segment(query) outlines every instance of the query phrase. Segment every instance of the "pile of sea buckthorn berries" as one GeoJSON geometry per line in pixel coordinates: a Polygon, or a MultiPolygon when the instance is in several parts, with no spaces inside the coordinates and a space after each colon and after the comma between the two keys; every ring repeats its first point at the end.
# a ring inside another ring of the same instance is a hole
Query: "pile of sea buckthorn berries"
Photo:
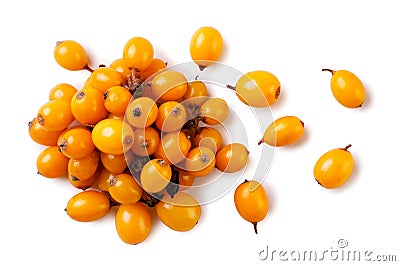
{"type": "MultiPolygon", "coordinates": [[[[225,100],[209,96],[206,84],[199,80],[188,81],[183,73],[169,69],[163,60],[155,58],[152,44],[146,38],[134,37],[125,44],[122,57],[112,62],[109,66],[101,65],[95,69],[91,68],[85,49],[77,41],[67,40],[56,43],[54,58],[61,67],[73,71],[85,70],[92,72],[80,90],[66,83],[59,84],[51,89],[48,102],[41,106],[29,126],[30,137],[37,143],[47,146],[37,157],[37,172],[46,178],[59,178],[67,176],[70,183],[81,191],[70,199],[65,210],[72,219],[82,222],[96,221],[106,215],[112,207],[116,207],[115,224],[119,236],[125,243],[136,244],[144,241],[149,235],[152,223],[148,208],[154,208],[159,219],[168,227],[177,231],[188,231],[196,225],[201,215],[201,206],[195,198],[184,190],[190,187],[196,179],[209,175],[215,169],[231,173],[244,169],[249,160],[247,147],[240,143],[225,144],[222,135],[214,126],[222,124],[228,115],[229,108],[225,100]]],[[[279,80],[270,72],[258,70],[243,75],[234,86],[228,85],[243,103],[255,108],[264,108],[273,105],[279,97],[281,88],[279,80]]],[[[347,150],[350,145],[342,149],[333,149],[322,156],[315,165],[314,175],[319,184],[327,188],[339,187],[350,177],[353,166],[353,158],[347,150]]],[[[264,219],[268,211],[268,198],[262,184],[254,180],[246,181],[237,186],[234,195],[235,207],[242,218],[253,224],[257,234],[257,223],[264,219]]],[[[222,35],[213,27],[202,27],[195,32],[190,42],[190,55],[201,71],[218,61],[223,49],[222,35]]],[[[332,72],[331,88],[336,99],[343,105],[350,108],[359,107],[364,102],[365,92],[360,80],[349,71],[323,69],[332,72]]],[[[289,145],[299,140],[304,132],[304,123],[295,116],[284,116],[272,122],[259,142],[276,147],[289,145]]]]}

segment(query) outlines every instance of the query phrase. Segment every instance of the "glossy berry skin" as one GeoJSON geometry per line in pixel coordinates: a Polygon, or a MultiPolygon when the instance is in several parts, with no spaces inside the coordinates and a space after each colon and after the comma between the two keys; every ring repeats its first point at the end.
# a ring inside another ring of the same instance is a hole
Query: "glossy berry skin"
{"type": "Polygon", "coordinates": [[[74,71],[83,69],[87,68],[88,64],[88,58],[85,49],[78,42],[71,40],[66,40],[57,43],[54,52],[54,57],[57,63],[62,67],[68,70],[74,71]]]}
{"type": "Polygon", "coordinates": [[[182,103],[190,109],[194,111],[193,108],[200,107],[208,98],[208,90],[204,82],[196,80],[188,83],[187,89],[186,93],[182,96],[182,103]]]}
{"type": "Polygon", "coordinates": [[[201,214],[201,208],[199,204],[195,198],[185,192],[179,191],[171,198],[168,194],[164,196],[162,200],[156,204],[155,209],[157,215],[162,222],[167,226],[172,229],[176,231],[183,232],[191,230],[198,222],[200,218],[201,214]]]}
{"type": "Polygon", "coordinates": [[[253,224],[256,235],[257,233],[257,223],[261,221],[266,217],[269,207],[268,198],[265,190],[261,184],[254,180],[250,181],[246,181],[239,185],[236,189],[234,193],[234,200],[235,206],[240,216],[247,221],[253,224]]]}
{"type": "Polygon", "coordinates": [[[330,150],[321,156],[316,163],[314,167],[314,176],[317,182],[323,187],[328,189],[332,189],[337,188],[341,186],[348,180],[352,173],[354,166],[354,160],[352,154],[347,150],[351,145],[346,146],[348,147],[342,148],[338,148],[330,150]]]}
{"type": "Polygon", "coordinates": [[[86,190],[91,187],[93,187],[98,180],[103,168],[101,168],[103,167],[99,164],[96,170],[92,176],[88,178],[83,180],[76,178],[77,177],[70,174],[68,176],[69,181],[71,184],[73,186],[78,189],[85,190],[86,190]]]}
{"type": "Polygon", "coordinates": [[[48,146],[56,146],[57,144],[57,140],[64,130],[54,131],[49,131],[43,128],[38,122],[37,118],[35,116],[28,124],[29,130],[29,134],[32,140],[41,145],[48,146]]]}
{"type": "Polygon", "coordinates": [[[172,70],[164,70],[154,76],[151,82],[151,87],[153,95],[155,96],[157,101],[159,100],[168,101],[175,101],[179,99],[186,93],[187,89],[187,80],[185,76],[181,72],[172,70]]]}
{"type": "Polygon", "coordinates": [[[160,105],[158,109],[158,114],[157,118],[155,122],[157,128],[164,132],[168,133],[169,132],[173,132],[181,129],[185,123],[187,116],[186,111],[183,105],[178,102],[174,101],[167,101],[160,105]]]}
{"type": "Polygon", "coordinates": [[[247,165],[248,161],[248,157],[249,153],[247,149],[243,144],[239,143],[233,143],[225,146],[220,149],[216,155],[216,167],[221,171],[228,173],[232,173],[237,172],[243,169],[247,165]]]}
{"type": "Polygon", "coordinates": [[[188,153],[191,147],[191,142],[182,131],[178,131],[174,132],[168,133],[162,136],[161,141],[153,157],[165,160],[168,164],[172,164],[176,165],[183,161],[188,153]]]}
{"type": "Polygon", "coordinates": [[[158,132],[152,127],[147,127],[143,129],[141,128],[136,129],[134,132],[135,139],[132,147],[132,151],[137,155],[142,157],[149,156],[153,154],[157,151],[160,141],[160,136],[158,132]]]}
{"type": "Polygon", "coordinates": [[[124,79],[120,76],[122,75],[114,69],[109,67],[102,67],[95,69],[92,73],[90,79],[90,84],[93,88],[98,90],[103,94],[110,88],[114,86],[118,86],[122,84],[124,79]]]}
{"type": "Polygon", "coordinates": [[[241,101],[246,104],[250,106],[260,108],[270,106],[276,102],[280,95],[281,84],[280,83],[276,76],[271,73],[266,71],[259,70],[250,72],[244,75],[237,81],[235,89],[236,89],[236,94],[241,101]]]}
{"type": "Polygon", "coordinates": [[[202,70],[212,64],[220,58],[222,52],[223,46],[223,39],[219,31],[212,27],[201,27],[194,33],[191,39],[190,46],[190,53],[193,60],[199,67],[202,70]]]}
{"type": "Polygon", "coordinates": [[[127,122],[131,125],[136,128],[144,128],[149,126],[154,123],[157,117],[158,113],[158,108],[155,101],[153,99],[146,97],[141,97],[132,100],[128,105],[125,115],[127,122]]]}
{"type": "Polygon", "coordinates": [[[130,101],[132,96],[129,91],[125,88],[121,86],[113,86],[108,89],[107,90],[104,95],[105,102],[104,103],[105,108],[111,113],[118,115],[124,115],[127,107],[130,101]]]}
{"type": "Polygon", "coordinates": [[[68,162],[68,158],[59,151],[57,146],[48,147],[41,152],[37,158],[37,166],[38,174],[48,178],[57,178],[63,176],[67,172],[68,162]]]}
{"type": "Polygon", "coordinates": [[[140,176],[140,182],[144,190],[149,193],[155,193],[159,192],[165,188],[168,184],[171,179],[172,173],[171,167],[168,163],[161,159],[152,159],[145,164],[142,169],[140,176]]]}
{"type": "Polygon", "coordinates": [[[58,84],[54,87],[51,90],[49,94],[49,100],[61,100],[65,101],[70,102],[72,98],[77,91],[77,89],[73,86],[69,84],[65,83],[61,83],[59,84],[58,84]]]}
{"type": "Polygon", "coordinates": [[[127,204],[132,204],[137,202],[140,200],[142,193],[142,189],[134,179],[132,175],[123,173],[115,176],[115,178],[111,180],[109,190],[110,196],[116,201],[120,203],[127,204]]]}
{"type": "Polygon", "coordinates": [[[152,45],[147,39],[140,37],[134,37],[127,41],[124,47],[123,52],[123,58],[125,62],[127,67],[131,69],[137,69],[140,71],[142,71],[149,67],[153,59],[154,54],[154,50],[152,45]]]}
{"type": "Polygon", "coordinates": [[[125,150],[129,150],[132,146],[134,142],[134,132],[132,128],[121,120],[111,119],[108,118],[103,120],[96,124],[92,131],[92,138],[93,142],[97,149],[105,153],[109,154],[118,155],[123,154],[125,150]]]}
{"type": "Polygon", "coordinates": [[[73,219],[80,222],[89,222],[97,220],[105,216],[108,212],[110,208],[110,202],[108,197],[102,192],[94,190],[86,190],[75,195],[69,200],[66,209],[67,214],[73,219]]]}
{"type": "Polygon", "coordinates": [[[158,58],[154,58],[150,64],[146,69],[141,72],[141,78],[143,81],[149,78],[153,75],[162,70],[166,68],[166,66],[167,66],[165,62],[158,58]]]}
{"type": "Polygon", "coordinates": [[[150,214],[148,208],[143,203],[138,202],[133,204],[124,204],[120,205],[116,213],[115,220],[116,230],[121,240],[128,244],[135,245],[145,241],[150,233],[152,224],[150,214]]]}
{"type": "Polygon", "coordinates": [[[124,81],[125,81],[129,78],[128,77],[132,75],[132,70],[128,68],[123,58],[119,58],[115,60],[110,64],[110,68],[111,68],[117,71],[121,76],[124,81]]]}
{"type": "Polygon", "coordinates": [[[210,148],[206,147],[196,147],[189,151],[186,158],[185,163],[184,170],[190,175],[196,177],[200,177],[205,176],[211,173],[215,166],[215,154],[210,148]]]}
{"type": "Polygon", "coordinates": [[[331,89],[333,94],[335,98],[339,103],[345,107],[350,108],[354,108],[361,107],[365,100],[366,96],[365,89],[360,79],[356,75],[351,72],[347,70],[340,70],[336,71],[328,69],[323,69],[323,71],[328,71],[332,73],[331,83],[331,89]]]}
{"type": "Polygon", "coordinates": [[[102,152],[100,152],[100,159],[103,166],[105,168],[110,172],[114,174],[120,174],[124,172],[124,171],[127,167],[127,163],[124,154],[117,155],[109,154],[102,152]]]}
{"type": "Polygon", "coordinates": [[[95,148],[94,144],[93,144],[91,131],[84,127],[78,126],[76,127],[68,128],[60,135],[57,141],[57,145],[62,153],[69,158],[78,159],[82,158],[90,154],[95,148]]]}
{"type": "Polygon", "coordinates": [[[194,141],[194,145],[197,147],[207,147],[211,149],[215,154],[223,147],[223,138],[221,134],[217,129],[210,127],[199,127],[195,136],[194,141]]]}
{"type": "Polygon", "coordinates": [[[203,122],[209,125],[217,125],[222,123],[227,117],[229,113],[229,108],[225,100],[224,100],[220,98],[208,98],[202,105],[200,109],[200,114],[203,119],[203,122]]]}
{"type": "Polygon", "coordinates": [[[265,143],[271,146],[279,147],[282,146],[286,146],[294,143],[300,139],[304,132],[304,124],[298,117],[292,116],[284,116],[272,122],[267,128],[264,133],[263,139],[258,144],[265,143]]]}
{"type": "Polygon", "coordinates": [[[97,186],[101,191],[106,192],[108,193],[109,191],[110,185],[112,180],[114,179],[116,175],[113,174],[103,167],[100,172],[99,175],[97,182],[97,186]]]}
{"type": "Polygon", "coordinates": [[[74,95],[71,101],[71,110],[73,115],[77,121],[84,125],[94,126],[98,122],[107,117],[108,112],[104,105],[104,95],[99,90],[91,88],[87,88],[79,91],[74,95]]]}
{"type": "Polygon", "coordinates": [[[93,152],[86,156],[82,158],[78,159],[69,159],[68,166],[68,173],[71,177],[73,179],[83,181],[88,179],[92,177],[96,171],[98,167],[99,163],[99,153],[96,149],[93,152]]]}
{"type": "Polygon", "coordinates": [[[60,100],[53,100],[48,102],[41,106],[37,114],[37,120],[40,125],[46,130],[51,131],[57,131],[62,130],[66,128],[74,121],[74,117],[71,111],[71,104],[68,102],[60,100]]]}

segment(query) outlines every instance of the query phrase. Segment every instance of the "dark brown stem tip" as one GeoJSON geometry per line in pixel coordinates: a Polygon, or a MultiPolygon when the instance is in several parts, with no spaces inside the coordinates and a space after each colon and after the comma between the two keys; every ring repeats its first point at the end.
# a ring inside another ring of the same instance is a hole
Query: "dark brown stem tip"
{"type": "Polygon", "coordinates": [[[329,71],[332,75],[336,72],[335,71],[331,69],[327,69],[325,68],[321,70],[324,71],[329,71]]]}
{"type": "Polygon", "coordinates": [[[300,120],[300,122],[303,128],[304,128],[304,122],[300,120]]]}
{"type": "Polygon", "coordinates": [[[252,222],[255,233],[258,234],[257,226],[257,222],[252,222]]]}
{"type": "Polygon", "coordinates": [[[91,73],[93,73],[94,69],[93,69],[88,65],[87,65],[82,69],[89,71],[91,73]]]}
{"type": "Polygon", "coordinates": [[[351,144],[347,145],[344,149],[343,147],[343,150],[346,151],[353,145],[351,144]]]}
{"type": "Polygon", "coordinates": [[[264,139],[262,138],[258,143],[258,145],[262,145],[260,144],[264,143],[264,139]]]}
{"type": "Polygon", "coordinates": [[[201,71],[202,71],[207,67],[205,66],[200,65],[198,66],[200,70],[201,71]]]}
{"type": "Polygon", "coordinates": [[[227,88],[232,90],[236,90],[236,87],[228,84],[229,85],[226,85],[227,88]]]}

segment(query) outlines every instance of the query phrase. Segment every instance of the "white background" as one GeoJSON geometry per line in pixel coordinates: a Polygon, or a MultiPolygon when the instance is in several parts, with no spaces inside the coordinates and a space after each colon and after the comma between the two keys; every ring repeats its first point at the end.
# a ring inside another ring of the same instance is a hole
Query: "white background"
{"type": "MultiPolygon", "coordinates": [[[[276,254],[272,263],[270,257],[265,261],[258,260],[261,249],[296,251],[313,250],[320,252],[338,249],[337,240],[348,240],[347,250],[373,251],[372,260],[379,254],[395,254],[400,261],[400,220],[398,212],[400,178],[398,152],[400,147],[398,121],[400,43],[399,34],[400,17],[397,1],[215,1],[45,1],[17,1],[1,1],[0,8],[0,27],[1,118],[1,188],[0,265],[213,265],[217,263],[241,265],[302,265],[300,262],[282,262],[276,254]],[[69,72],[59,67],[53,58],[53,51],[56,40],[75,39],[87,49],[93,65],[106,64],[122,56],[123,45],[132,36],[143,36],[153,43],[157,56],[173,64],[190,61],[189,46],[191,36],[200,26],[212,26],[219,29],[224,39],[222,62],[244,72],[261,69],[274,73],[282,82],[282,96],[272,108],[273,116],[296,115],[305,122],[306,134],[298,144],[276,150],[273,165],[264,184],[270,199],[270,209],[266,219],[259,224],[259,234],[255,236],[250,225],[240,218],[233,205],[233,190],[221,199],[205,206],[199,224],[190,232],[180,233],[170,230],[155,219],[150,237],[143,243],[136,246],[125,245],[119,238],[114,228],[113,211],[102,220],[91,223],[79,223],[70,219],[63,210],[68,200],[76,191],[61,180],[50,180],[36,175],[36,157],[43,148],[29,140],[27,124],[47,99],[49,91],[56,83],[67,82],[79,88],[88,74],[84,72],[69,72]],[[340,189],[327,191],[314,182],[312,170],[318,157],[331,148],[343,147],[351,143],[356,166],[350,181],[340,189]],[[321,68],[348,69],[355,73],[365,84],[368,98],[362,108],[354,110],[344,108],[334,100],[329,87],[330,73],[321,72],[321,68]]],[[[335,263],[326,254],[325,264],[335,263]]]]}

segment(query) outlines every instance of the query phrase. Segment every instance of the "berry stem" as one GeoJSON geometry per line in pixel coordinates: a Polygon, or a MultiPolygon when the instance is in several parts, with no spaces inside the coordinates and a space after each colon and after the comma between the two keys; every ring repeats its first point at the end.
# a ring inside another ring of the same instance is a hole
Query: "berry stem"
{"type": "Polygon", "coordinates": [[[324,69],[321,70],[324,71],[329,71],[332,75],[336,72],[333,70],[324,68],[324,69]]]}
{"type": "Polygon", "coordinates": [[[351,144],[347,145],[344,149],[343,147],[343,150],[346,151],[353,145],[351,144]]]}
{"type": "Polygon", "coordinates": [[[86,70],[90,72],[91,73],[93,73],[94,69],[93,69],[88,65],[87,65],[83,68],[86,70]]]}
{"type": "Polygon", "coordinates": [[[264,139],[262,138],[258,143],[258,145],[262,145],[260,144],[264,143],[264,139]]]}
{"type": "Polygon", "coordinates": [[[252,222],[255,233],[258,234],[257,226],[257,222],[252,222]]]}
{"type": "Polygon", "coordinates": [[[236,90],[236,87],[228,84],[229,85],[226,85],[227,88],[232,90],[236,90]]]}

